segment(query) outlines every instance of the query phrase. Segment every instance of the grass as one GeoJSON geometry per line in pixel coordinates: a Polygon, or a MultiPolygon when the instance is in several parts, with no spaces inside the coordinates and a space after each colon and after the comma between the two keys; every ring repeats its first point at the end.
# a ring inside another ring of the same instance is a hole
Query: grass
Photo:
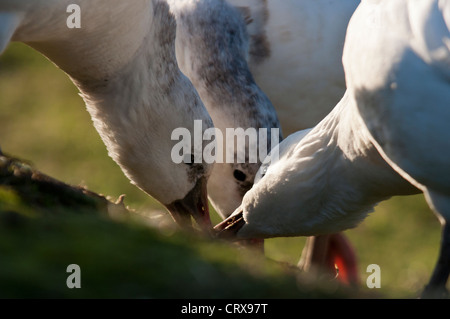
{"type": "MultiPolygon", "coordinates": [[[[22,44],[12,44],[0,59],[0,145],[3,151],[32,161],[41,171],[70,184],[85,186],[95,192],[117,198],[122,194],[126,194],[126,204],[139,213],[164,209],[161,205],[132,185],[117,166],[108,156],[105,148],[93,126],[82,100],[77,94],[77,90],[65,74],[36,52],[22,44]]],[[[387,298],[415,298],[427,281],[437,258],[440,236],[440,225],[426,204],[422,195],[395,198],[381,203],[371,215],[357,228],[346,232],[356,249],[359,261],[359,268],[363,292],[371,292],[365,285],[367,265],[378,264],[381,268],[381,288],[376,291],[387,298]]],[[[41,243],[49,246],[48,259],[41,267],[59,268],[62,264],[52,265],[51,261],[56,259],[56,252],[64,246],[72,247],[81,234],[71,234],[66,238],[66,232],[70,232],[69,223],[82,227],[86,222],[86,246],[90,245],[89,239],[100,222],[77,216],[65,221],[60,230],[54,229],[61,220],[37,220],[37,226],[27,220],[22,237],[15,236],[13,242],[19,249],[25,249],[42,227],[50,227],[54,231],[41,243]],[[52,248],[52,242],[64,238],[59,248],[52,248]]],[[[115,269],[101,280],[118,276],[128,278],[127,270],[133,266],[126,263],[132,252],[145,259],[145,247],[136,243],[144,238],[140,231],[136,234],[129,233],[113,223],[104,223],[101,236],[123,237],[127,244],[117,243],[117,252],[123,253],[115,269]]],[[[305,238],[279,238],[266,241],[266,253],[272,259],[294,264],[298,262],[305,238]]],[[[197,249],[196,258],[200,255],[221,259],[223,254],[214,252],[218,247],[199,244],[198,248],[190,248],[184,244],[185,239],[181,236],[166,244],[175,249],[190,250],[197,249]]],[[[8,277],[24,282],[37,275],[38,270],[29,268],[23,258],[16,254],[8,262],[20,265],[23,276],[8,277]]],[[[100,256],[92,263],[111,257],[100,253],[101,248],[94,245],[89,253],[100,256]]],[[[67,249],[63,264],[83,253],[67,249]]],[[[158,251],[168,260],[177,255],[170,249],[158,251]]],[[[209,263],[204,263],[194,258],[193,263],[208,272],[209,263]]],[[[164,235],[153,234],[152,240],[163,245],[164,235]]],[[[38,247],[31,245],[29,254],[40,253],[38,247]]],[[[170,287],[161,287],[164,296],[170,296],[170,287]]],[[[136,281],[130,279],[128,284],[138,290],[136,281]]],[[[97,293],[109,296],[106,292],[92,292],[92,297],[97,293]]],[[[214,222],[219,220],[217,216],[213,216],[214,222]]],[[[149,276],[142,271],[142,277],[149,276]]],[[[248,293],[256,293],[253,289],[248,293]]]]}
{"type": "Polygon", "coordinates": [[[105,198],[79,187],[74,187],[48,177],[25,163],[0,155],[0,254],[2,258],[0,270],[0,298],[229,298],[305,298],[356,297],[356,292],[329,280],[308,280],[308,276],[297,269],[266,259],[261,253],[223,241],[213,240],[196,233],[144,225],[138,216],[128,211],[123,205],[111,203],[105,198]],[[69,289],[66,281],[73,282],[68,265],[79,265],[78,289],[69,289]]]}

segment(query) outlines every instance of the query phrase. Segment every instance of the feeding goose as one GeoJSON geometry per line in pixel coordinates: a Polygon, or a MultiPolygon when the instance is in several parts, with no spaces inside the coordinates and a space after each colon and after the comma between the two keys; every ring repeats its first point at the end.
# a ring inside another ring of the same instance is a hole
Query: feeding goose
{"type": "Polygon", "coordinates": [[[79,90],[94,124],[108,150],[109,155],[121,168],[131,182],[163,204],[179,224],[189,224],[191,214],[205,229],[210,226],[206,184],[213,164],[203,163],[191,163],[189,153],[183,163],[175,163],[171,157],[171,151],[175,143],[170,137],[173,130],[180,127],[193,130],[194,120],[202,121],[204,130],[214,127],[211,119],[191,82],[179,70],[175,54],[176,23],[166,2],[154,0],[136,0],[129,2],[117,0],[10,0],[0,1],[0,53],[10,41],[21,41],[43,54],[67,74],[79,90]],[[67,24],[67,10],[69,5],[76,5],[80,8],[81,28],[69,28],[67,24]]]}

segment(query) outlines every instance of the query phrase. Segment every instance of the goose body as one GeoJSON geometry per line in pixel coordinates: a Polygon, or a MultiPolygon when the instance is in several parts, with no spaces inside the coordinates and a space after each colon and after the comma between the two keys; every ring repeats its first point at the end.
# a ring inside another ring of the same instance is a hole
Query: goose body
{"type": "Polygon", "coordinates": [[[378,202],[395,195],[404,195],[418,193],[417,189],[399,175],[381,156],[370,140],[370,136],[355,112],[355,105],[347,93],[342,100],[328,116],[310,131],[302,131],[293,134],[280,144],[280,156],[278,161],[268,158],[262,166],[256,177],[256,184],[244,197],[243,202],[245,224],[237,235],[247,237],[307,236],[328,234],[343,231],[356,226],[362,221],[378,202]]]}
{"type": "Polygon", "coordinates": [[[249,65],[256,82],[267,95],[275,106],[284,135],[314,126],[328,114],[341,98],[345,91],[345,78],[342,63],[342,52],[348,23],[360,0],[318,0],[314,1],[302,0],[226,0],[231,4],[240,9],[247,21],[247,28],[250,38],[249,65]]]}
{"type": "Polygon", "coordinates": [[[263,237],[328,234],[357,226],[377,203],[392,196],[424,192],[429,205],[437,214],[443,226],[440,257],[423,296],[442,296],[450,269],[450,173],[448,164],[450,160],[448,122],[450,115],[450,68],[450,0],[420,0],[406,1],[366,0],[361,3],[350,22],[346,39],[343,60],[346,74],[347,92],[332,112],[306,135],[286,139],[289,151],[284,153],[277,162],[268,160],[261,168],[254,187],[244,197],[241,209],[233,216],[235,220],[241,210],[245,221],[237,232],[240,237],[263,237]]]}
{"type": "Polygon", "coordinates": [[[47,0],[29,1],[0,1],[0,48],[4,49],[10,40],[24,42],[43,54],[68,74],[81,93],[94,124],[108,150],[109,154],[133,183],[166,206],[178,222],[185,223],[191,214],[201,221],[210,220],[206,210],[206,182],[212,166],[205,163],[191,165],[174,163],[171,157],[171,150],[176,141],[171,141],[171,133],[176,128],[183,127],[193,131],[194,119],[202,120],[204,130],[213,126],[211,119],[192,84],[179,70],[175,55],[175,21],[165,2],[153,0],[138,0],[130,3],[112,0],[47,0]],[[71,29],[66,25],[68,4],[77,4],[81,9],[82,27],[71,29]]]}

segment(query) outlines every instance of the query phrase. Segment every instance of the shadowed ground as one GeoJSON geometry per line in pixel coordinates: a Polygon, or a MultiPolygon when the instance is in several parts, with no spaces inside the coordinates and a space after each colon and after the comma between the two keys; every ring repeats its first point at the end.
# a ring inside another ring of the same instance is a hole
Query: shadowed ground
{"type": "Polygon", "coordinates": [[[338,285],[335,280],[317,280],[309,278],[294,268],[267,259],[257,252],[196,234],[147,226],[121,203],[116,204],[99,195],[80,187],[73,187],[43,174],[22,161],[0,155],[0,298],[330,298],[361,297],[357,292],[338,285]],[[81,289],[69,289],[65,283],[69,275],[66,271],[70,264],[79,264],[81,271],[81,289]]]}

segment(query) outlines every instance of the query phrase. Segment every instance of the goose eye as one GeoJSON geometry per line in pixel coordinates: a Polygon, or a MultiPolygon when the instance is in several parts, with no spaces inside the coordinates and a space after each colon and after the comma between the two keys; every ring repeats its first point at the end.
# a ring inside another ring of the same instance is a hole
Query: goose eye
{"type": "Polygon", "coordinates": [[[241,181],[245,181],[246,179],[246,174],[239,170],[234,170],[233,175],[236,180],[241,181]]]}
{"type": "Polygon", "coordinates": [[[267,171],[267,167],[266,167],[262,170],[261,177],[262,178],[266,175],[267,171]]]}
{"type": "Polygon", "coordinates": [[[189,166],[192,166],[194,163],[195,158],[194,155],[186,155],[184,158],[184,163],[189,166]]]}

